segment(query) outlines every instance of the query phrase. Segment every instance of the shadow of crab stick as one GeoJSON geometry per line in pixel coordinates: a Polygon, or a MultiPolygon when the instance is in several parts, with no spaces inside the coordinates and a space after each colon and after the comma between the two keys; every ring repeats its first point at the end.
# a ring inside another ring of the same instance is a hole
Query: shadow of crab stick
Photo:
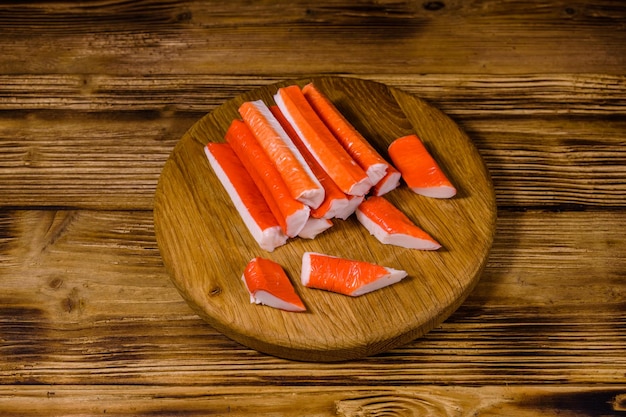
{"type": "Polygon", "coordinates": [[[324,199],[324,189],[301,155],[289,136],[267,106],[262,100],[244,102],[239,108],[239,113],[252,132],[275,165],[283,180],[287,186],[293,198],[313,208],[318,208],[324,199]]]}
{"type": "Polygon", "coordinates": [[[437,250],[442,246],[422,229],[416,225],[402,212],[384,197],[376,196],[368,197],[356,210],[356,216],[359,221],[369,232],[373,236],[382,243],[398,246],[410,249],[431,250],[437,250]]]}
{"type": "Polygon", "coordinates": [[[388,148],[389,157],[400,172],[408,187],[412,189],[415,193],[428,197],[439,198],[450,198],[456,195],[456,189],[449,180],[416,134],[412,134],[396,139],[390,144],[388,148]]]}
{"type": "Polygon", "coordinates": [[[306,287],[329,291],[353,297],[362,295],[396,283],[408,276],[405,271],[382,266],[367,262],[342,258],[313,252],[305,252],[302,259],[301,274],[301,282],[306,287]]]}
{"type": "Polygon", "coordinates": [[[297,294],[291,282],[282,267],[277,263],[271,260],[259,257],[256,257],[248,263],[242,275],[242,279],[250,296],[251,303],[261,304],[287,311],[298,312],[307,311],[301,299],[297,294]]]}
{"type": "Polygon", "coordinates": [[[258,188],[241,162],[228,143],[208,143],[205,148],[205,153],[213,170],[228,194],[250,233],[257,242],[261,248],[270,252],[286,243],[287,238],[258,188]]]}
{"type": "Polygon", "coordinates": [[[320,118],[342,146],[366,173],[372,184],[376,185],[386,174],[389,164],[348,120],[343,115],[328,98],[313,83],[309,83],[302,88],[302,92],[308,102],[320,118]]]}
{"type": "Polygon", "coordinates": [[[346,219],[356,208],[350,208],[350,199],[335,183],[328,175],[306,147],[297,133],[289,123],[280,109],[276,106],[271,106],[270,110],[289,136],[294,144],[298,149],[311,170],[318,179],[324,188],[325,192],[324,200],[320,206],[311,210],[311,217],[316,218],[330,219],[335,217],[346,219]]]}
{"type": "Polygon", "coordinates": [[[324,170],[343,192],[349,195],[366,195],[373,185],[364,171],[345,150],[315,112],[304,96],[299,86],[293,85],[280,88],[274,96],[275,102],[311,153],[324,170]]]}
{"type": "Polygon", "coordinates": [[[232,121],[226,133],[225,138],[248,171],[254,182],[260,190],[272,212],[288,237],[295,237],[301,231],[309,217],[310,209],[307,205],[294,199],[287,188],[276,168],[248,127],[243,121],[237,119],[232,121]]]}

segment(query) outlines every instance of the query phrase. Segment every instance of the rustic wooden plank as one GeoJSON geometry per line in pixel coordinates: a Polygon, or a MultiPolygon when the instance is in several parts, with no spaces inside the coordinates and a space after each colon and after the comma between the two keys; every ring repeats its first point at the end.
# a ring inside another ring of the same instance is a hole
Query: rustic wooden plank
{"type": "MultiPolygon", "coordinates": [[[[6,207],[53,206],[107,209],[152,208],[152,199],[161,170],[174,145],[187,129],[209,111],[236,95],[275,80],[255,77],[200,76],[187,79],[176,76],[136,77],[84,76],[6,76],[0,86],[0,107],[5,111],[0,117],[0,204],[6,207]]],[[[577,75],[559,76],[458,76],[440,75],[372,77],[425,98],[452,116],[475,142],[491,172],[500,206],[606,205],[623,207],[626,183],[626,160],[624,156],[625,126],[626,78],[622,76],[577,75]]]]}
{"type": "Polygon", "coordinates": [[[212,415],[247,416],[252,415],[293,416],[329,416],[352,417],[384,415],[493,416],[511,415],[528,416],[621,415],[626,409],[626,385],[585,386],[511,386],[451,387],[426,385],[417,387],[375,388],[364,386],[338,387],[321,386],[303,387],[290,387],[286,390],[273,387],[243,386],[206,387],[202,386],[139,386],[128,385],[106,386],[53,386],[0,386],[0,408],[8,415],[30,416],[35,415],[128,415],[130,409],[135,416],[166,415],[205,416],[212,415]]]}
{"type": "Polygon", "coordinates": [[[60,73],[155,74],[212,72],[227,74],[274,74],[289,71],[300,74],[349,72],[408,73],[452,72],[479,73],[529,73],[541,68],[548,72],[599,72],[622,75],[626,57],[624,19],[626,12],[624,6],[613,1],[566,1],[521,3],[512,1],[469,2],[454,0],[444,2],[372,1],[347,4],[334,0],[312,3],[304,1],[243,3],[237,2],[143,2],[141,6],[131,3],[107,1],[81,4],[54,2],[7,3],[0,5],[0,44],[3,54],[0,73],[60,73]]]}
{"type": "Polygon", "coordinates": [[[259,354],[225,338],[199,319],[184,302],[166,275],[155,242],[150,212],[48,211],[2,211],[0,218],[0,279],[4,285],[0,298],[0,385],[31,384],[88,384],[277,385],[358,385],[379,386],[429,384],[436,380],[438,384],[616,384],[624,381],[626,362],[625,324],[626,284],[623,279],[626,263],[625,213],[621,211],[577,212],[501,212],[494,246],[486,269],[474,292],[450,318],[425,337],[378,356],[346,364],[318,364],[291,362],[259,354]]]}

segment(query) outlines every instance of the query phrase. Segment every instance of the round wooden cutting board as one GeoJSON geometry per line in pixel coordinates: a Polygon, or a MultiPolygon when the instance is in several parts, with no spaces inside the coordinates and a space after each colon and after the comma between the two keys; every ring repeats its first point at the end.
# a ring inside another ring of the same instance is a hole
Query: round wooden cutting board
{"type": "Polygon", "coordinates": [[[457,309],[476,284],[485,265],[494,236],[496,216],[495,196],[488,172],[479,154],[468,137],[450,118],[421,99],[386,85],[361,79],[341,77],[321,77],[283,82],[267,86],[232,99],[198,121],[180,140],[165,165],[156,191],[154,213],[156,237],[164,262],[173,282],[189,305],[214,328],[244,345],[278,357],[309,361],[337,361],[359,358],[385,351],[408,342],[426,333],[457,309]],[[457,188],[458,194],[450,199],[432,199],[413,194],[405,184],[384,196],[443,245],[435,252],[413,250],[381,244],[363,228],[353,216],[344,221],[335,219],[334,226],[313,240],[295,238],[270,253],[261,249],[251,236],[207,160],[203,149],[207,142],[223,142],[225,133],[232,120],[239,117],[237,109],[245,101],[261,99],[273,106],[273,95],[279,87],[292,84],[303,85],[314,82],[384,157],[389,144],[397,138],[414,132],[419,136],[457,188]],[[300,283],[301,258],[305,250],[371,262],[408,272],[408,277],[399,283],[356,298],[303,287],[300,283]],[[247,263],[256,256],[272,259],[282,265],[308,309],[302,313],[287,312],[252,303],[240,277],[247,263]]]}

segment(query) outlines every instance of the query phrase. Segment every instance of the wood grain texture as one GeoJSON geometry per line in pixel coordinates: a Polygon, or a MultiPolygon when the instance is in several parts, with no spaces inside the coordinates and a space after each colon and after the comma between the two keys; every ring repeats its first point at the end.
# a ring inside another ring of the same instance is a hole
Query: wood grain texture
{"type": "Polygon", "coordinates": [[[367,356],[387,350],[423,334],[452,313],[473,288],[485,264],[495,228],[495,198],[489,175],[478,153],[466,135],[445,115],[417,98],[379,83],[346,77],[324,77],[279,83],[250,92],[225,103],[194,125],[177,145],[164,168],[155,197],[155,220],[157,240],[165,263],[177,288],[192,307],[213,326],[243,344],[273,355],[300,360],[339,361],[367,356]],[[333,228],[314,239],[294,239],[270,253],[261,249],[248,231],[220,182],[208,165],[203,149],[207,142],[223,142],[224,135],[233,120],[240,117],[237,110],[242,102],[261,99],[270,105],[278,87],[313,82],[339,109],[383,156],[392,140],[413,133],[418,134],[459,191],[453,199],[430,199],[417,196],[404,186],[384,196],[442,244],[442,249],[435,252],[417,251],[381,244],[353,219],[335,222],[333,228]],[[393,286],[356,298],[303,288],[299,281],[302,254],[307,251],[372,262],[406,271],[410,277],[393,286]],[[272,259],[284,268],[306,305],[306,313],[296,314],[250,304],[248,294],[239,279],[247,263],[257,256],[272,259]]]}
{"type": "MultiPolygon", "coordinates": [[[[239,94],[284,79],[228,76],[169,77],[55,76],[46,77],[28,76],[5,76],[0,85],[0,168],[0,205],[13,207],[42,206],[101,209],[152,209],[154,192],[163,166],[175,144],[190,127],[207,113],[239,94]]],[[[578,205],[594,207],[626,205],[626,159],[623,146],[626,141],[626,78],[622,76],[579,75],[494,76],[433,74],[394,76],[369,75],[365,78],[382,82],[423,98],[451,116],[468,134],[479,150],[492,176],[499,206],[545,206],[578,205]]]]}
{"type": "Polygon", "coordinates": [[[56,385],[105,384],[206,385],[257,385],[294,386],[360,385],[381,386],[435,384],[487,385],[494,384],[620,384],[626,373],[626,345],[623,332],[626,283],[622,278],[626,265],[625,213],[621,212],[549,212],[537,211],[500,213],[494,243],[486,268],[473,292],[449,319],[420,339],[377,356],[343,364],[300,363],[266,356],[237,344],[207,325],[189,308],[171,283],[157,249],[151,212],[119,212],[82,211],[72,212],[29,211],[2,212],[0,223],[0,275],[3,285],[0,302],[0,385],[33,384],[56,385]]]}

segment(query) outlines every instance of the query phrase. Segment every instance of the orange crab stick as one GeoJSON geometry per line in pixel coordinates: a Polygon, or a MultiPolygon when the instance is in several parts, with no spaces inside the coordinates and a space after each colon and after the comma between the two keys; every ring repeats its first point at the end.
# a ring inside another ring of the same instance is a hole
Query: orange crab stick
{"type": "Polygon", "coordinates": [[[382,266],[367,262],[342,258],[313,252],[305,252],[302,259],[301,282],[307,287],[330,291],[349,296],[359,296],[399,282],[408,275],[405,271],[382,266]]]}
{"type": "Polygon", "coordinates": [[[401,173],[404,180],[407,184],[414,192],[428,197],[441,198],[450,198],[456,195],[456,190],[422,142],[416,135],[412,134],[397,139],[392,142],[388,148],[389,155],[394,164],[401,173]]]}
{"type": "Polygon", "coordinates": [[[250,261],[243,272],[242,279],[250,295],[250,299],[251,303],[261,304],[288,311],[300,312],[306,310],[305,306],[295,290],[282,267],[277,263],[271,260],[259,257],[256,257],[250,261]]]}
{"type": "Polygon", "coordinates": [[[324,189],[307,164],[301,154],[283,128],[267,106],[262,100],[244,102],[239,108],[239,113],[275,165],[288,188],[293,198],[316,209],[324,200],[324,189]]]}
{"type": "Polygon", "coordinates": [[[311,217],[316,218],[330,219],[336,217],[343,218],[349,209],[349,197],[336,185],[311,154],[304,144],[301,139],[277,106],[271,106],[270,110],[289,136],[294,144],[298,149],[306,162],[319,180],[325,191],[324,200],[320,206],[311,211],[311,217]]]}
{"type": "Polygon", "coordinates": [[[377,196],[381,196],[397,188],[400,184],[401,177],[401,173],[396,168],[389,164],[387,168],[387,172],[385,176],[377,183],[376,183],[371,192],[371,194],[377,196]]]}
{"type": "Polygon", "coordinates": [[[436,250],[440,248],[440,244],[424,231],[413,223],[409,218],[384,197],[372,196],[365,200],[356,210],[356,216],[360,223],[376,238],[382,243],[398,246],[411,249],[432,250],[436,250]]]}
{"type": "Polygon", "coordinates": [[[226,140],[230,145],[250,174],[253,180],[263,195],[267,203],[287,236],[292,237],[296,236],[305,225],[310,213],[310,208],[297,200],[293,199],[276,168],[262,148],[248,127],[243,121],[236,119],[231,124],[226,133],[226,140]]]}
{"type": "Polygon", "coordinates": [[[292,85],[287,87],[280,88],[274,96],[274,100],[289,122],[294,128],[311,153],[330,177],[344,193],[351,195],[365,195],[373,185],[364,170],[354,161],[324,124],[304,96],[299,86],[292,85]]]}
{"type": "Polygon", "coordinates": [[[208,143],[205,148],[205,153],[213,170],[233,202],[245,225],[261,248],[270,252],[287,242],[287,238],[258,188],[228,143],[208,143]]]}
{"type": "Polygon", "coordinates": [[[377,184],[385,175],[389,164],[384,159],[349,121],[344,117],[330,100],[313,84],[309,83],[302,88],[304,96],[320,118],[352,158],[364,169],[372,184],[377,184]]]}

